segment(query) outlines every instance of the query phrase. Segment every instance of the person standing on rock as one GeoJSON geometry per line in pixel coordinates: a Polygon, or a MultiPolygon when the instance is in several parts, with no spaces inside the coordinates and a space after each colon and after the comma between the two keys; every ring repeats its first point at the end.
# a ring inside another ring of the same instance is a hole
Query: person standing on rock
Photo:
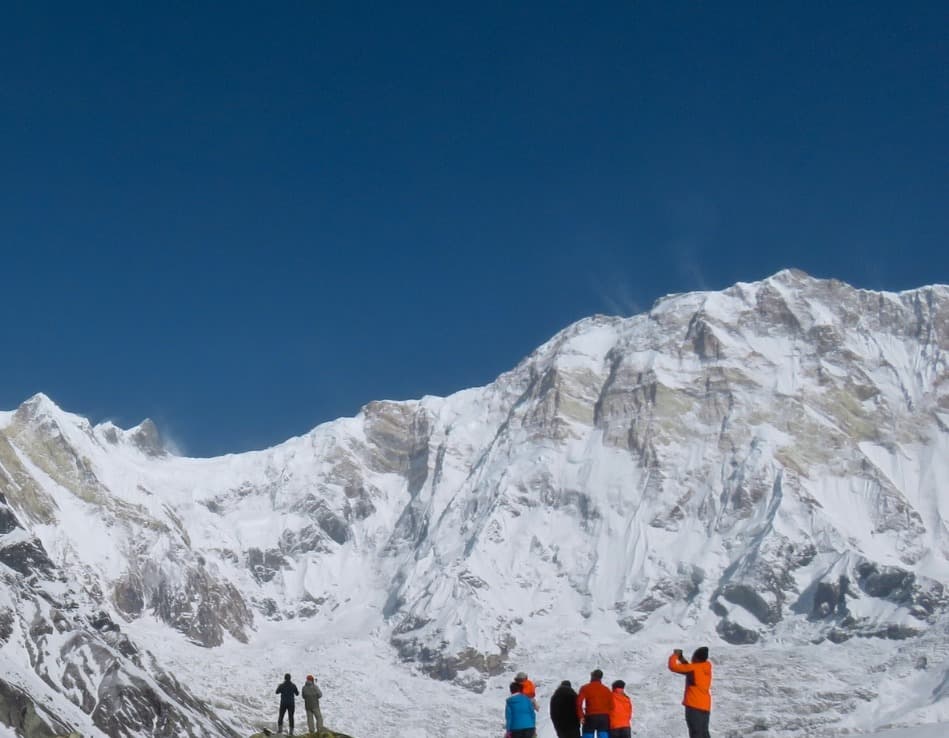
{"type": "Polygon", "coordinates": [[[554,692],[550,701],[550,717],[558,738],[578,738],[580,731],[580,723],[577,716],[576,707],[577,694],[569,680],[564,680],[554,692]]]}
{"type": "Polygon", "coordinates": [[[295,697],[299,694],[298,689],[291,679],[291,675],[288,673],[284,675],[284,680],[276,689],[276,694],[280,695],[279,717],[277,725],[278,733],[283,733],[283,721],[285,713],[288,717],[289,735],[293,736],[294,728],[295,697]]]}
{"type": "Polygon", "coordinates": [[[608,738],[610,715],[613,703],[611,690],[602,683],[603,671],[596,668],[591,674],[590,682],[582,686],[578,693],[576,701],[576,713],[578,718],[582,723],[582,732],[583,738],[608,738]]]}
{"type": "Polygon", "coordinates": [[[322,692],[316,684],[316,680],[313,675],[308,675],[301,692],[304,702],[309,733],[322,732],[323,728],[323,719],[321,713],[319,700],[322,698],[322,692]],[[314,730],[314,721],[316,726],[316,730],[314,730]]]}
{"type": "Polygon", "coordinates": [[[686,660],[681,649],[676,649],[668,660],[668,667],[671,671],[686,675],[686,686],[682,703],[685,707],[685,717],[690,738],[710,738],[709,728],[711,705],[710,687],[712,682],[712,663],[708,660],[709,650],[704,645],[694,651],[691,664],[686,660]]]}

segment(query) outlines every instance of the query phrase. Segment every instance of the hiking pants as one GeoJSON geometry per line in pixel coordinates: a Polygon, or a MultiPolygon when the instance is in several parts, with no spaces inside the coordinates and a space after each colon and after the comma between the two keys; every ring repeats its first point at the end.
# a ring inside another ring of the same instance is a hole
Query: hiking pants
{"type": "Polygon", "coordinates": [[[611,738],[631,738],[631,727],[629,726],[623,727],[611,728],[609,734],[611,738]]]}
{"type": "Polygon", "coordinates": [[[317,706],[311,710],[312,709],[306,709],[306,714],[309,733],[320,732],[323,730],[323,721],[320,708],[317,706]],[[316,729],[314,729],[314,721],[315,719],[316,729]]]}
{"type": "Polygon", "coordinates": [[[586,715],[583,722],[583,738],[594,738],[594,734],[599,738],[609,738],[609,714],[593,714],[591,715],[586,715]]]}
{"type": "Polygon", "coordinates": [[[579,738],[580,735],[579,724],[568,727],[558,726],[554,726],[557,738],[579,738]]]}
{"type": "Polygon", "coordinates": [[[536,734],[535,728],[527,728],[525,729],[519,729],[510,731],[511,738],[535,738],[536,734]]]}
{"type": "Polygon", "coordinates": [[[294,727],[294,713],[295,707],[293,704],[287,705],[281,704],[279,709],[278,726],[278,731],[282,730],[283,721],[285,713],[287,713],[289,729],[292,734],[294,727]]]}
{"type": "Polygon", "coordinates": [[[689,734],[689,738],[710,738],[709,728],[710,712],[689,707],[685,707],[685,717],[689,734]]]}

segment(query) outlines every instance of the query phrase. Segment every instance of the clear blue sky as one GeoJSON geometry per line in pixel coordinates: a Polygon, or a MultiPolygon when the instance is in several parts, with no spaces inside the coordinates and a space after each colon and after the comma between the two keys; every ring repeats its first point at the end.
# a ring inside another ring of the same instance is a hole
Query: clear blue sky
{"type": "Polygon", "coordinates": [[[128,426],[150,416],[191,455],[206,455],[268,446],[377,399],[408,399],[488,383],[555,332],[587,314],[639,312],[663,294],[757,280],[789,265],[868,288],[901,289],[949,280],[949,4],[942,2],[582,2],[372,3],[316,2],[5,3],[0,18],[0,297],[0,409],[11,409],[39,390],[70,411],[128,426]]]}

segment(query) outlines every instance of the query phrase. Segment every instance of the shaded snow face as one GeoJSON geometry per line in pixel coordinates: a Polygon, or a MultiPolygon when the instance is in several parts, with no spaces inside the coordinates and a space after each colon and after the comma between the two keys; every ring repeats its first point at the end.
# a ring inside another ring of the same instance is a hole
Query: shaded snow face
{"type": "MultiPolygon", "coordinates": [[[[152,699],[170,699],[185,723],[219,719],[206,710],[207,685],[192,649],[238,656],[277,648],[271,638],[291,631],[290,654],[310,645],[309,632],[371,643],[393,674],[436,679],[474,695],[467,709],[480,710],[519,664],[553,681],[590,671],[584,654],[599,654],[630,683],[658,702],[669,690],[649,672],[667,646],[708,643],[730,663],[741,663],[741,653],[860,654],[868,648],[904,688],[873,719],[863,716],[880,697],[857,670],[840,672],[844,690],[822,689],[821,709],[801,715],[801,697],[791,689],[768,691],[769,725],[791,735],[843,726],[874,727],[902,711],[924,716],[946,704],[947,692],[914,686],[944,675],[946,653],[937,649],[922,667],[911,653],[948,628],[949,533],[943,480],[949,478],[949,288],[932,287],[899,294],[869,292],[784,271],[764,282],[664,298],[649,313],[629,318],[594,317],[568,327],[491,385],[443,398],[369,403],[356,418],[335,421],[269,450],[204,460],[168,455],[150,422],[128,431],[70,415],[40,394],[0,420],[0,561],[18,595],[1,634],[73,720],[96,721],[94,706],[131,690],[140,695],[114,730],[140,735],[152,699]],[[32,633],[51,629],[86,650],[63,650],[57,669],[72,670],[71,682],[35,655],[45,648],[32,633]],[[168,658],[187,678],[182,686],[137,675],[146,658],[159,670],[168,658]],[[118,672],[88,666],[117,658],[118,672]]],[[[249,697],[237,685],[216,708],[244,716],[249,697]]],[[[736,709],[724,723],[746,731],[762,719],[736,709]]],[[[798,685],[807,684],[808,660],[801,655],[798,685]]],[[[326,657],[345,661],[346,648],[337,644],[326,657]]],[[[339,663],[341,681],[357,672],[339,663]]]]}

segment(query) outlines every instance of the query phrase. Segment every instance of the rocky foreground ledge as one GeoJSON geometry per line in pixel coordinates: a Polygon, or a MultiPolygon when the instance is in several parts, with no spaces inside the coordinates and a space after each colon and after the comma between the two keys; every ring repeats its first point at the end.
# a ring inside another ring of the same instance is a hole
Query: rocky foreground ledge
{"type": "MultiPolygon", "coordinates": [[[[346,734],[325,729],[318,733],[302,732],[293,733],[298,738],[353,738],[346,734]]],[[[250,738],[266,738],[270,736],[287,735],[285,734],[278,734],[272,731],[264,731],[255,734],[250,738]]]]}
{"type": "MultiPolygon", "coordinates": [[[[312,733],[308,732],[300,733],[294,733],[295,738],[353,738],[346,734],[325,729],[318,733],[312,733]]],[[[286,736],[282,733],[279,734],[274,731],[265,730],[254,734],[251,738],[264,738],[280,736],[286,736]]],[[[55,736],[52,738],[82,738],[81,734],[77,733],[71,733],[61,736],[55,736]]]]}

